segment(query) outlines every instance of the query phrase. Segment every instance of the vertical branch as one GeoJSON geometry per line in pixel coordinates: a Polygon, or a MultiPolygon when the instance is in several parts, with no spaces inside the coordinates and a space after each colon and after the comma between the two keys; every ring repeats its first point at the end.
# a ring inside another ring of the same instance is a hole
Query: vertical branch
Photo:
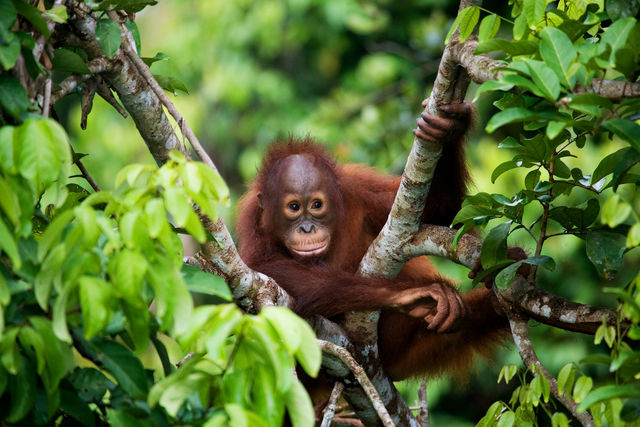
{"type": "Polygon", "coordinates": [[[421,385],[418,391],[418,395],[420,403],[420,411],[418,419],[419,422],[422,427],[429,427],[430,422],[429,421],[429,417],[427,395],[427,382],[425,378],[421,383],[421,385]]]}

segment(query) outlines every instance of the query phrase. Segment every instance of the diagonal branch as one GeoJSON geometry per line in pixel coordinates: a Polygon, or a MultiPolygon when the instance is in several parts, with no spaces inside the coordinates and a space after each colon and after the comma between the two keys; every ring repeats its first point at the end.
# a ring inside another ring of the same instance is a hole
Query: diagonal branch
{"type": "Polygon", "coordinates": [[[517,316],[513,311],[506,309],[508,315],[513,337],[521,357],[527,367],[533,365],[535,368],[534,376],[543,375],[549,384],[551,392],[558,401],[584,426],[594,426],[594,421],[588,411],[578,413],[576,402],[565,395],[558,392],[557,381],[548,371],[540,361],[535,352],[529,336],[527,319],[517,316]]]}

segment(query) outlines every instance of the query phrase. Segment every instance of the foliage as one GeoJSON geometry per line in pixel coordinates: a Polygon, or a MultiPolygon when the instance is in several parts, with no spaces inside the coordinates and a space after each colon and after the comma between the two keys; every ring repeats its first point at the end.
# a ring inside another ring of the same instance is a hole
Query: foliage
{"type": "MultiPolygon", "coordinates": [[[[482,19],[476,54],[497,51],[504,52],[499,78],[484,83],[477,90],[476,96],[486,92],[500,94],[493,103],[499,110],[485,126],[489,133],[508,126],[511,134],[501,142],[500,147],[511,152],[513,157],[495,168],[491,176],[492,182],[514,168],[526,171],[520,191],[513,195],[480,193],[467,198],[453,223],[462,223],[461,234],[473,227],[486,227],[490,220],[499,219],[488,231],[480,259],[487,274],[500,270],[496,277],[496,285],[503,289],[509,286],[522,262],[553,269],[554,259],[543,255],[543,244],[552,237],[575,236],[585,241],[586,255],[603,278],[612,279],[620,268],[626,253],[640,245],[640,201],[638,165],[640,158],[639,98],[611,99],[597,94],[599,78],[636,82],[639,72],[640,25],[632,12],[619,11],[620,2],[595,3],[559,2],[558,8],[547,8],[545,1],[526,0],[513,2],[510,20],[491,13],[482,19]],[[609,154],[587,170],[569,165],[587,146],[604,142],[607,136],[621,138],[627,146],[609,154]],[[522,228],[534,242],[536,251],[532,258],[514,263],[506,257],[508,236],[522,228]],[[493,38],[502,22],[512,23],[512,39],[493,38]],[[573,204],[574,193],[579,193],[579,203],[573,204]]],[[[613,375],[593,388],[594,379],[582,374],[574,384],[576,368],[567,364],[558,375],[558,392],[568,394],[579,404],[578,411],[590,410],[597,425],[617,425],[637,421],[640,390],[637,361],[640,355],[634,342],[639,338],[638,286],[640,275],[636,275],[622,288],[604,288],[619,299],[618,311],[621,315],[617,325],[602,324],[596,333],[595,344],[605,340],[611,351],[609,356],[586,361],[606,364],[613,375]]],[[[497,402],[490,408],[480,425],[537,425],[534,408],[542,406],[554,426],[568,425],[568,417],[549,402],[549,383],[533,368],[534,378],[529,382],[521,375],[522,385],[515,390],[509,404],[497,402]]],[[[471,7],[461,12],[454,25],[459,25],[462,39],[479,21],[479,8],[471,7]]],[[[504,367],[510,374],[504,376],[507,381],[515,374],[510,367],[504,367]]]]}
{"type": "MultiPolygon", "coordinates": [[[[202,227],[199,214],[216,220],[220,206],[229,204],[229,190],[219,174],[200,162],[190,161],[175,151],[161,168],[131,163],[117,174],[113,191],[87,191],[86,175],[71,178],[80,155],[72,154],[67,133],[56,121],[38,116],[40,110],[14,72],[19,56],[27,63],[32,79],[47,73],[32,52],[40,34],[48,38],[47,20],[66,22],[66,8],[51,8],[42,13],[23,0],[2,3],[0,59],[5,70],[0,76],[1,107],[0,154],[0,390],[2,423],[35,425],[62,424],[162,425],[192,423],[212,425],[280,425],[286,413],[294,425],[312,425],[314,416],[310,400],[292,370],[298,362],[310,376],[318,372],[321,355],[310,326],[285,308],[266,308],[257,316],[243,314],[231,301],[229,290],[222,280],[183,264],[183,245],[177,233],[188,233],[201,243],[214,238],[202,227]],[[209,294],[220,303],[194,308],[190,291],[209,294]]],[[[57,72],[89,73],[84,52],[66,45],[54,51],[53,70],[57,72]]],[[[118,24],[105,18],[98,22],[97,33],[106,56],[113,56],[121,43],[118,24]]],[[[94,5],[99,11],[113,7],[133,12],[155,1],[107,1],[94,5]]]]}

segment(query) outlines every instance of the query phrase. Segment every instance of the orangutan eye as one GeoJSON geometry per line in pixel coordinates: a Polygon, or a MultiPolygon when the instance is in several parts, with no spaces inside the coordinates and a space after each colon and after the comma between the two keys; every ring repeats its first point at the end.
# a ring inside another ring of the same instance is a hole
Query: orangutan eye
{"type": "Polygon", "coordinates": [[[288,207],[293,211],[298,211],[300,209],[300,205],[298,203],[294,202],[290,203],[289,203],[288,207]]]}
{"type": "Polygon", "coordinates": [[[323,205],[323,203],[319,200],[317,200],[313,202],[312,207],[314,209],[320,209],[323,205]]]}

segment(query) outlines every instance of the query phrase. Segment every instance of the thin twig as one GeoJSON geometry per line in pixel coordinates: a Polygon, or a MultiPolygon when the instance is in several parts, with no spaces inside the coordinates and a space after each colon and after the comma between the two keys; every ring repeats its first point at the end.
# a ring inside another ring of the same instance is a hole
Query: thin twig
{"type": "Polygon", "coordinates": [[[43,103],[42,112],[42,116],[46,118],[49,118],[51,100],[51,96],[52,82],[50,78],[47,78],[45,82],[44,89],[43,103]]]}
{"type": "Polygon", "coordinates": [[[551,392],[558,401],[585,427],[590,427],[594,425],[594,421],[589,412],[578,412],[576,402],[564,394],[559,394],[556,379],[551,375],[538,358],[532,345],[528,332],[528,328],[527,319],[517,315],[511,310],[507,308],[505,310],[508,316],[513,338],[522,359],[527,367],[533,365],[536,369],[534,373],[535,376],[543,375],[549,384],[551,392]]]}
{"type": "Polygon", "coordinates": [[[422,427],[429,427],[429,416],[427,396],[427,382],[424,378],[418,391],[418,395],[420,402],[420,412],[418,417],[418,421],[422,427]]]}
{"type": "MultiPolygon", "coordinates": [[[[144,63],[135,50],[132,35],[124,23],[120,23],[121,31],[123,35],[122,47],[127,58],[131,61],[138,71],[145,79],[153,91],[175,120],[183,134],[191,144],[194,150],[203,162],[216,171],[218,170],[215,165],[205,150],[184,118],[170,100],[164,91],[157,82],[150,71],[149,67],[144,63]]],[[[118,22],[117,16],[111,11],[109,15],[114,21],[118,22]]]]}
{"type": "Polygon", "coordinates": [[[332,421],[336,411],[336,405],[338,400],[344,389],[344,385],[341,381],[336,381],[335,383],[328,402],[326,406],[323,414],[323,418],[321,423],[321,427],[330,427],[332,421]]]}
{"type": "MultiPolygon", "coordinates": [[[[76,159],[74,162],[79,169],[81,173],[83,178],[88,182],[93,189],[97,192],[101,191],[98,185],[92,177],[80,159],[76,159]]],[[[75,157],[76,153],[71,145],[70,147],[73,157],[75,157]]]]}
{"type": "Polygon", "coordinates": [[[356,378],[364,391],[368,396],[382,423],[386,427],[395,426],[395,425],[382,401],[376,389],[366,374],[364,370],[347,350],[328,341],[321,340],[317,340],[323,352],[334,356],[340,359],[350,370],[356,378]]]}

